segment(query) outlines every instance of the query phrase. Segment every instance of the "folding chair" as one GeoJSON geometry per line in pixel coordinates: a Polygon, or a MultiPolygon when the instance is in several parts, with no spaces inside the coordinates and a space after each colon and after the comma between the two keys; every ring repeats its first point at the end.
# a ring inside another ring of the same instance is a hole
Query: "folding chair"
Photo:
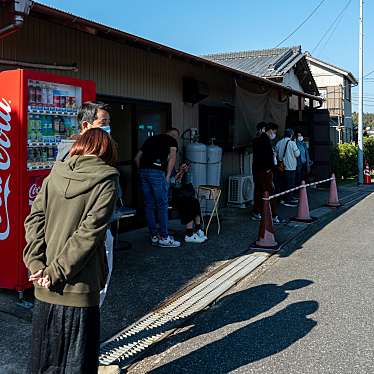
{"type": "MultiPolygon", "coordinates": [[[[209,213],[209,217],[208,222],[205,228],[205,235],[208,236],[208,231],[212,220],[214,216],[217,218],[218,230],[218,235],[220,234],[221,228],[218,209],[219,207],[219,202],[221,194],[221,188],[217,186],[203,185],[199,185],[197,193],[197,197],[201,207],[203,204],[201,203],[211,201],[213,205],[213,209],[209,213]]],[[[204,214],[209,212],[206,210],[202,212],[202,218],[203,224],[205,227],[204,220],[204,214]]]]}

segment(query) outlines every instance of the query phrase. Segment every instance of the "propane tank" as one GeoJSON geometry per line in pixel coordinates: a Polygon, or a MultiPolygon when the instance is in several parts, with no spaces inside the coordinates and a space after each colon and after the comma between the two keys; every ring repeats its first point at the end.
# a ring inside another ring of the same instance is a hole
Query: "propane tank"
{"type": "Polygon", "coordinates": [[[221,175],[222,155],[222,148],[216,145],[214,145],[213,140],[211,145],[207,146],[207,184],[214,186],[220,186],[221,175]]]}
{"type": "Polygon", "coordinates": [[[190,163],[190,169],[186,176],[187,182],[192,184],[196,188],[200,185],[207,185],[207,146],[204,144],[195,142],[187,145],[185,152],[186,158],[190,163]]]}

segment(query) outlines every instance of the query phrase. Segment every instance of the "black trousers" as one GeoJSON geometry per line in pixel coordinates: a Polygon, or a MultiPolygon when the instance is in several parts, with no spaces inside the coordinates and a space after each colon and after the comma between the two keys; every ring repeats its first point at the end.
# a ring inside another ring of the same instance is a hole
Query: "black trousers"
{"type": "Polygon", "coordinates": [[[100,330],[100,312],[98,306],[82,308],[51,304],[36,300],[33,312],[32,329],[32,344],[30,364],[27,374],[96,374],[98,369],[99,344],[100,330]]]}

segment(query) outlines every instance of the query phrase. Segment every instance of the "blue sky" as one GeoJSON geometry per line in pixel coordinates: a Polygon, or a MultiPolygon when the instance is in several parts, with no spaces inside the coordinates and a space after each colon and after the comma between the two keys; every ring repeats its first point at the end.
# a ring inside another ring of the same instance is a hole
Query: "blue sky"
{"type": "MultiPolygon", "coordinates": [[[[92,20],[97,21],[172,47],[197,55],[218,52],[271,48],[275,46],[290,33],[308,16],[322,0],[234,0],[230,2],[226,0],[108,0],[104,1],[96,0],[87,1],[65,0],[42,0],[41,2],[92,20]]],[[[316,12],[292,37],[282,44],[282,46],[301,45],[304,51],[309,51],[319,58],[348,70],[358,77],[358,50],[359,0],[325,0],[316,12]],[[337,22],[333,22],[348,2],[349,4],[337,22]],[[315,50],[315,48],[324,34],[330,27],[330,31],[315,50]]],[[[365,74],[374,70],[374,22],[369,20],[374,14],[374,1],[366,0],[365,5],[365,74]]],[[[364,110],[374,113],[374,72],[369,76],[372,80],[365,80],[364,89],[364,110]]],[[[355,88],[353,94],[355,109],[359,90],[355,88]]]]}

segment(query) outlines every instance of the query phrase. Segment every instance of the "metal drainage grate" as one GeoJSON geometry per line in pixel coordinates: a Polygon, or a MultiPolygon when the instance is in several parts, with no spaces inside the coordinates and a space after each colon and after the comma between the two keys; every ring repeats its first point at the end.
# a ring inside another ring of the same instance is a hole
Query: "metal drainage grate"
{"type": "Polygon", "coordinates": [[[268,256],[265,254],[252,254],[245,255],[232,261],[226,266],[186,293],[160,308],[144,317],[101,344],[99,361],[101,365],[118,365],[122,368],[126,367],[136,360],[137,356],[143,352],[150,346],[166,337],[182,324],[185,320],[206,307],[266,260],[268,256]]]}

